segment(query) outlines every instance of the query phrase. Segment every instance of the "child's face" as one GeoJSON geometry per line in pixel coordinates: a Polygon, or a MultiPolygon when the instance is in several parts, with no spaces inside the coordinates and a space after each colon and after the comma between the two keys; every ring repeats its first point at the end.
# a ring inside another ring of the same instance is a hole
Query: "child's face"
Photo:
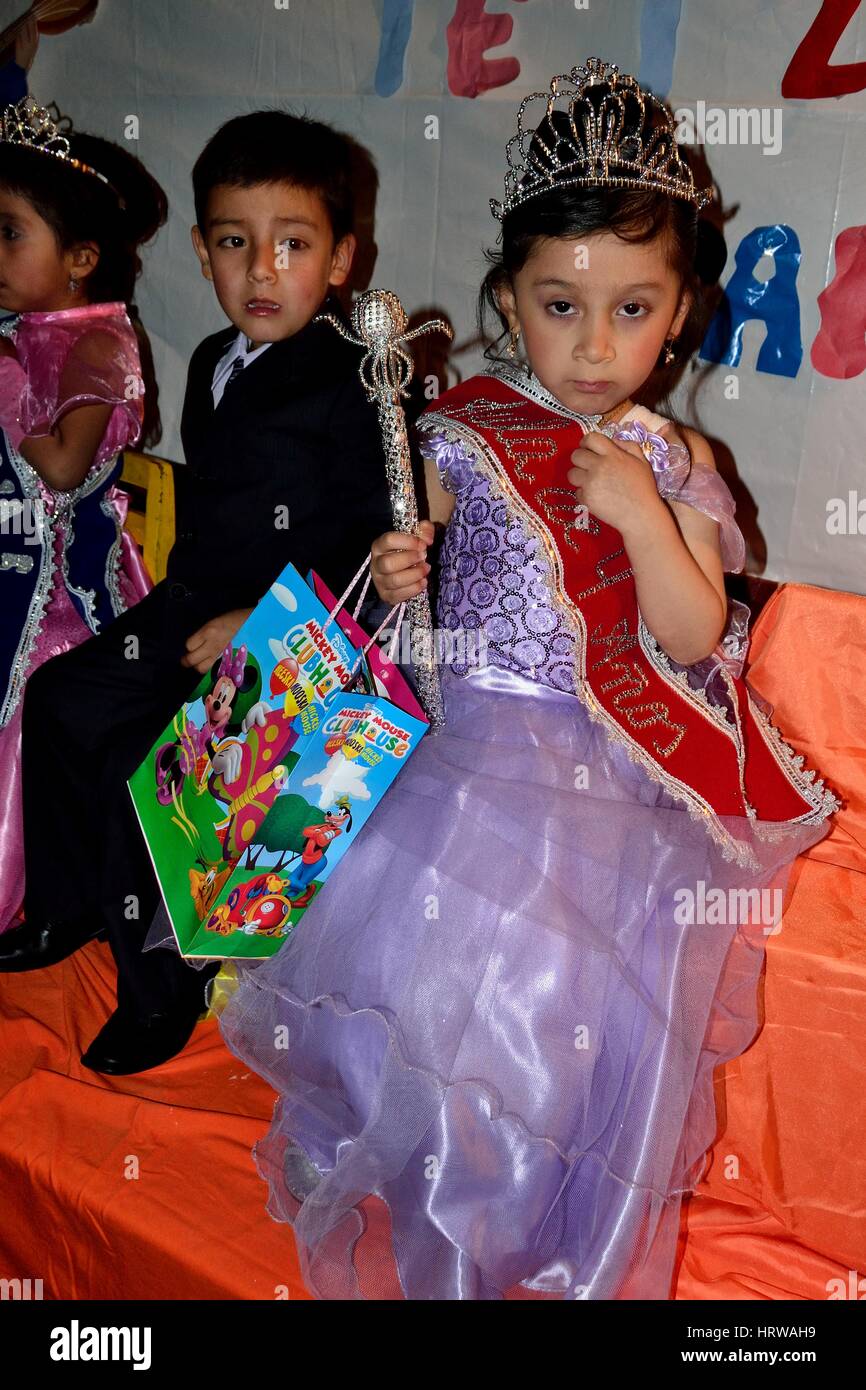
{"type": "Polygon", "coordinates": [[[678,335],[688,312],[688,299],[681,294],[677,275],[668,264],[660,238],[646,244],[631,244],[606,231],[585,239],[541,239],[515,279],[514,292],[503,290],[499,300],[512,328],[519,328],[524,351],[539,381],[569,409],[586,414],[605,413],[629,398],[650,376],[666,338],[678,335]]]}
{"type": "Polygon", "coordinates": [[[320,305],[329,287],[343,284],[349,274],[356,241],[350,234],[334,246],[330,220],[320,194],[283,181],[246,187],[217,185],[208,198],[206,226],[192,228],[193,241],[205,278],[212,280],[220,305],[231,321],[255,346],[284,339],[304,328],[320,305]]]}
{"type": "Polygon", "coordinates": [[[97,247],[78,247],[61,252],[53,229],[36,211],[27,199],[0,186],[0,306],[9,312],[31,312],[63,309],[87,302],[84,281],[98,259],[97,247]],[[72,275],[82,283],[82,289],[76,292],[69,289],[72,275]]]}

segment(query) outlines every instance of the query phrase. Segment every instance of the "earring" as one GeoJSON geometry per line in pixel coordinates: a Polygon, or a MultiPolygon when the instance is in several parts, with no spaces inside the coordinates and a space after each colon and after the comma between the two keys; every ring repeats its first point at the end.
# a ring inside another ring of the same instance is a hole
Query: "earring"
{"type": "Polygon", "coordinates": [[[673,361],[675,356],[674,345],[675,339],[671,338],[666,341],[664,349],[664,365],[667,366],[673,361]]]}
{"type": "Polygon", "coordinates": [[[68,290],[72,293],[77,293],[80,287],[80,283],[74,275],[70,275],[68,283],[68,290]]]}
{"type": "Polygon", "coordinates": [[[513,359],[515,356],[517,343],[519,336],[519,330],[512,328],[510,331],[510,340],[506,350],[508,356],[513,359]]]}

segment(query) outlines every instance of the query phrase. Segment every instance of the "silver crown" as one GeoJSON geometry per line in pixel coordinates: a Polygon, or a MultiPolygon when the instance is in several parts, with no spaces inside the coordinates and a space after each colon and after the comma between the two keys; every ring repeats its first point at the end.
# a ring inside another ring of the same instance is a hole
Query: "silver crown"
{"type": "Polygon", "coordinates": [[[668,107],[615,65],[591,56],[584,64],[552,79],[548,93],[534,92],[522,100],[517,114],[517,134],[510,139],[506,148],[508,164],[503,201],[490,199],[491,212],[499,220],[526,200],[562,186],[605,186],[653,189],[692,202],[699,211],[716,196],[713,187],[697,191],[690,168],[680,156],[672,117],[668,107]],[[536,102],[544,103],[545,111],[531,128],[524,124],[524,112],[536,102]]]}
{"type": "Polygon", "coordinates": [[[121,207],[125,206],[123,199],[118,191],[105,176],[93,167],[72,155],[68,136],[48,109],[40,106],[31,95],[27,95],[17,103],[6,107],[0,116],[0,144],[4,143],[21,146],[53,157],[86,174],[97,178],[111,190],[117,198],[121,207]]]}

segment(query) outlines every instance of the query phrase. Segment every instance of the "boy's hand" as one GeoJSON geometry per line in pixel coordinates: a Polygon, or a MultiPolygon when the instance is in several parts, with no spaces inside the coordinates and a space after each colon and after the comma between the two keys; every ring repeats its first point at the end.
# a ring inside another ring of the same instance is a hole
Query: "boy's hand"
{"type": "Polygon", "coordinates": [[[250,615],[253,610],[249,608],[234,610],[210,620],[186,640],[186,655],[181,658],[181,665],[195,669],[204,675],[250,615]]]}
{"type": "Polygon", "coordinates": [[[434,523],[425,520],[419,523],[417,536],[395,532],[386,533],[374,540],[371,550],[371,571],[375,587],[381,599],[392,606],[403,602],[425,590],[431,566],[426,560],[427,548],[434,539],[434,523]]]}

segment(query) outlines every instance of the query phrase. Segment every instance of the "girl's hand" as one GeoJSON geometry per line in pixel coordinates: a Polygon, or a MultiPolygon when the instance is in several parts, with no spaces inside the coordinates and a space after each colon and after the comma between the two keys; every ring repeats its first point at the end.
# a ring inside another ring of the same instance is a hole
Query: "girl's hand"
{"type": "Polygon", "coordinates": [[[186,654],[181,659],[181,665],[195,669],[202,674],[208,671],[213,663],[250,615],[253,610],[249,608],[234,610],[210,620],[188,638],[186,642],[186,654]]]}
{"type": "Polygon", "coordinates": [[[425,520],[419,523],[417,536],[395,532],[386,533],[375,540],[371,548],[371,571],[375,587],[381,599],[392,606],[403,602],[425,590],[431,566],[426,560],[427,548],[434,539],[434,523],[425,520]]]}
{"type": "Polygon", "coordinates": [[[568,481],[575,487],[578,503],[584,505],[592,515],[614,527],[624,534],[636,524],[644,523],[661,504],[652,468],[637,443],[630,441],[614,441],[599,432],[591,431],[584,436],[579,447],[571,455],[573,466],[567,473],[568,481]]]}

